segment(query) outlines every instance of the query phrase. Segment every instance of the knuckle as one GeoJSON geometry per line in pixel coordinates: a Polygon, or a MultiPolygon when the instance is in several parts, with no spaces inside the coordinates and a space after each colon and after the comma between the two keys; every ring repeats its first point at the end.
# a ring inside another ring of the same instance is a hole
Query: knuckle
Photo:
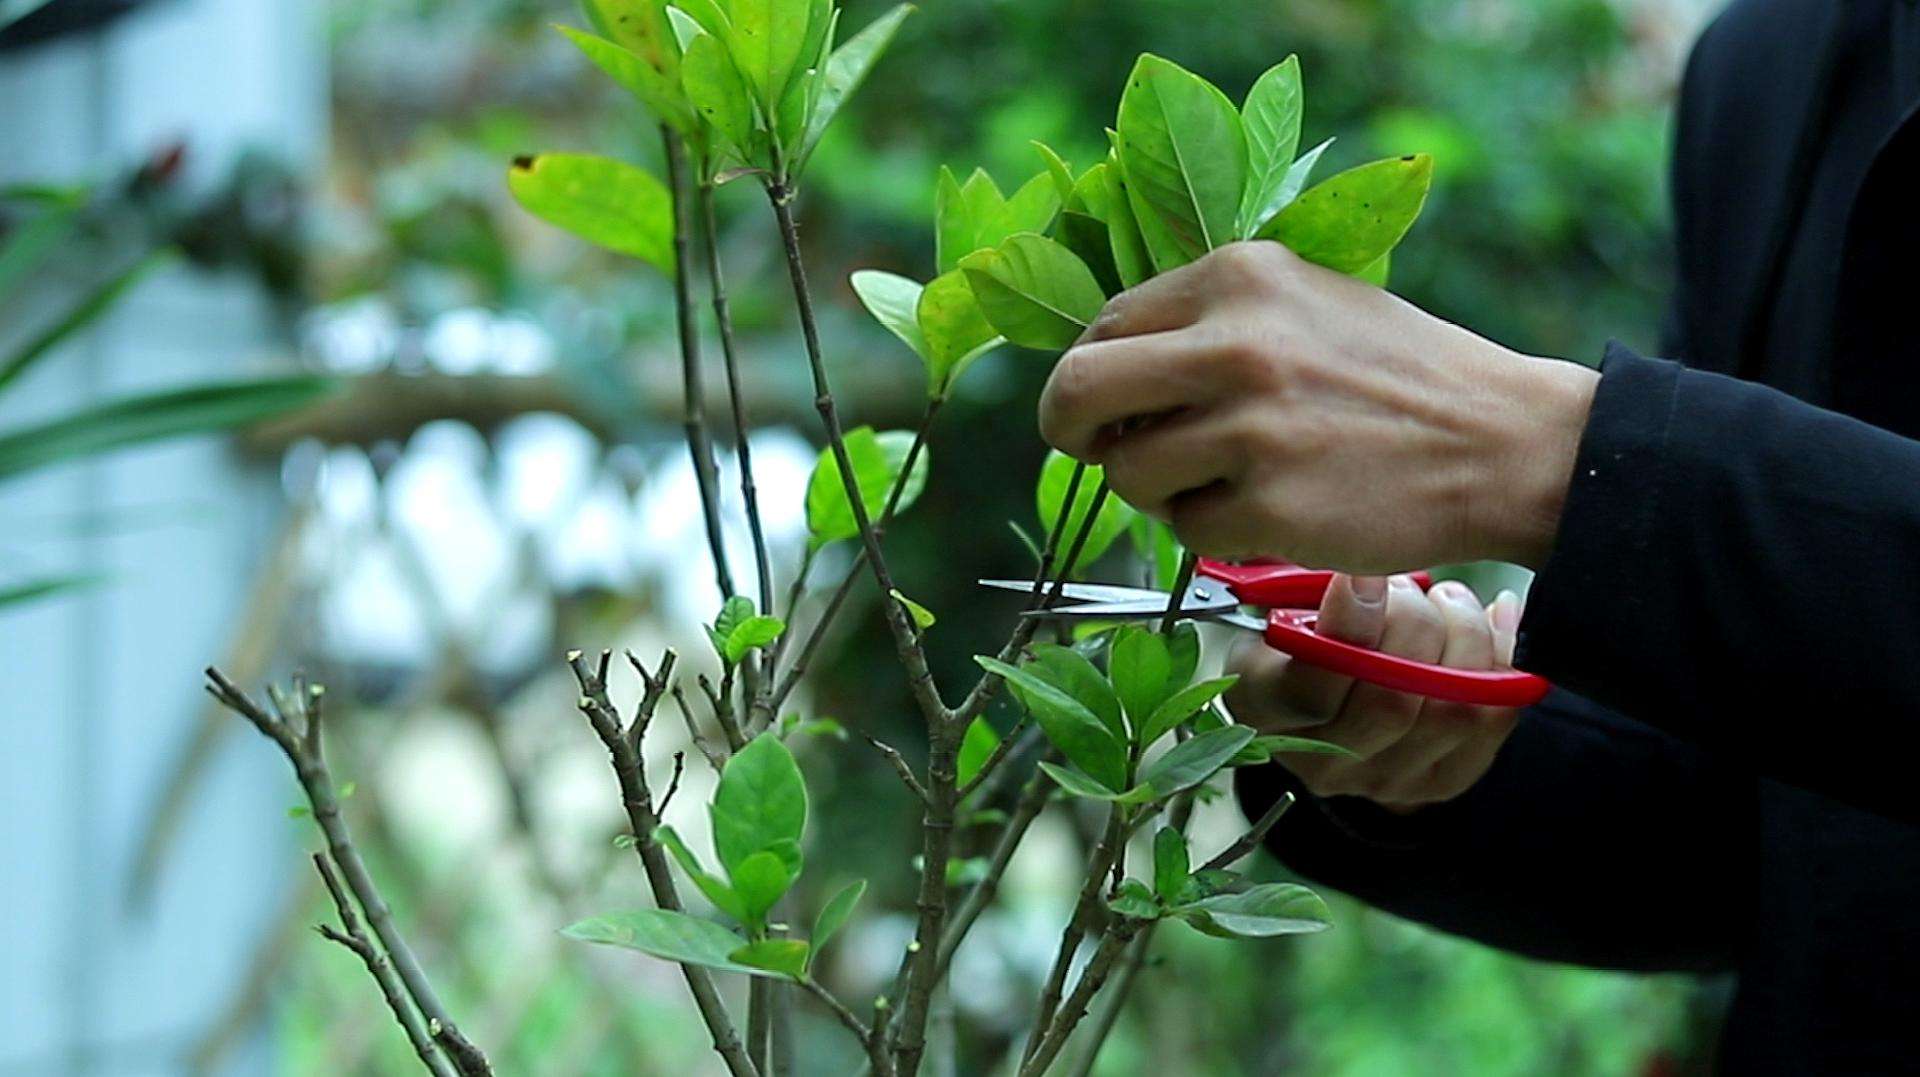
{"type": "Polygon", "coordinates": [[[1067,352],[1056,365],[1043,391],[1038,414],[1039,430],[1044,440],[1063,451],[1072,452],[1074,447],[1064,443],[1072,438],[1080,416],[1087,406],[1091,390],[1091,366],[1082,350],[1075,348],[1067,352]]]}

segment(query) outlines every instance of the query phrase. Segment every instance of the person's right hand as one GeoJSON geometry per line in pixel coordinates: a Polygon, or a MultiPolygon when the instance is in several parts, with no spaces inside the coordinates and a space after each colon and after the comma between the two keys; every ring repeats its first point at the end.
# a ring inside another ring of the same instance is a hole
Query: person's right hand
{"type": "MultiPolygon", "coordinates": [[[[1363,796],[1393,811],[1405,812],[1460,796],[1486,773],[1518,718],[1516,709],[1445,702],[1392,691],[1292,660],[1256,639],[1242,645],[1228,665],[1241,678],[1226,699],[1235,718],[1264,732],[1304,736],[1340,745],[1355,755],[1292,753],[1276,757],[1314,794],[1363,796]]],[[[1345,641],[1405,657],[1465,669],[1509,669],[1522,607],[1514,593],[1504,592],[1485,610],[1465,585],[1447,580],[1423,594],[1408,577],[1350,577],[1337,575],[1323,602],[1318,631],[1345,641]]]]}

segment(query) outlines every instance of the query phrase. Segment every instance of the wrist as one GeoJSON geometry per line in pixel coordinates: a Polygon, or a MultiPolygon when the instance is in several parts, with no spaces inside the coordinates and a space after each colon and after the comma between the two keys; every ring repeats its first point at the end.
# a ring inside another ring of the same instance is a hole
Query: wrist
{"type": "Polygon", "coordinates": [[[1485,539],[1493,557],[1538,570],[1545,562],[1553,546],[1600,376],[1596,370],[1573,362],[1520,355],[1508,368],[1505,398],[1511,402],[1492,447],[1493,460],[1489,469],[1495,496],[1476,499],[1492,518],[1473,522],[1474,532],[1485,539]]]}

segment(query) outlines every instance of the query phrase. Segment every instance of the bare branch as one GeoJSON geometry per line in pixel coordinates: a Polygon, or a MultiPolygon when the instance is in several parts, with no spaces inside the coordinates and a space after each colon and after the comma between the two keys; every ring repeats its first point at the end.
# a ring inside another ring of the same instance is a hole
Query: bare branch
{"type": "Polygon", "coordinates": [[[883,1041],[877,1030],[879,1026],[879,1016],[886,1008],[876,1003],[876,1024],[871,1028],[829,991],[810,976],[800,980],[800,986],[826,1006],[867,1052],[871,1071],[877,1077],[890,1077],[894,1072],[892,1061],[885,1050],[883,1041]]]}
{"type": "Polygon", "coordinates": [[[685,751],[675,751],[673,758],[674,763],[672,774],[667,788],[658,805],[657,814],[664,816],[670,805],[671,801],[678,790],[684,769],[686,755],[685,751]]]}
{"type": "Polygon", "coordinates": [[[720,257],[713,185],[703,179],[696,184],[695,199],[701,219],[709,281],[711,303],[719,329],[743,500],[755,557],[760,613],[773,615],[772,578],[769,555],[759,506],[740,379],[733,326],[723,268],[720,257]]]}
{"type": "Polygon", "coordinates": [[[1201,866],[1202,871],[1223,869],[1229,867],[1259,847],[1265,836],[1294,803],[1296,799],[1293,793],[1289,792],[1274,802],[1253,826],[1225,849],[1201,866]]]}
{"type": "MultiPolygon", "coordinates": [[[[635,742],[623,735],[620,716],[608,697],[606,683],[588,666],[579,651],[570,652],[567,659],[581,690],[579,706],[610,756],[638,856],[658,906],[671,911],[683,911],[667,855],[657,838],[658,819],[645,774],[642,756],[635,742]]],[[[748,1058],[744,1046],[707,969],[682,962],[680,968],[717,1051],[734,1077],[759,1077],[759,1071],[748,1058]]],[[[634,728],[643,728],[650,715],[635,716],[634,728]]],[[[649,692],[653,705],[658,706],[660,694],[649,692]]]]}
{"type": "Polygon", "coordinates": [[[338,868],[408,994],[457,1072],[465,1077],[480,1077],[493,1073],[484,1053],[463,1035],[435,991],[401,932],[357,850],[339,807],[335,784],[321,750],[319,701],[324,695],[317,684],[293,699],[272,693],[281,716],[271,717],[217,669],[207,669],[208,690],[225,705],[247,719],[283,749],[306,795],[313,819],[328,840],[328,855],[338,868]]]}
{"type": "MultiPolygon", "coordinates": [[[[1055,960],[1038,1000],[1035,1023],[1027,1045],[1026,1058],[1031,1059],[1040,1048],[1052,1025],[1072,962],[1090,928],[1103,920],[1105,914],[1101,901],[1102,887],[1124,844],[1126,825],[1123,809],[1115,805],[1109,809],[1108,820],[1088,862],[1084,881],[1069,921],[1063,932],[1055,960]]],[[[1022,1073],[1029,1072],[1023,1065],[1022,1073]]]]}
{"type": "MultiPolygon", "coordinates": [[[[883,595],[890,595],[897,589],[881,545],[880,535],[868,513],[850,457],[828,377],[791,204],[795,193],[787,183],[783,163],[775,160],[775,174],[766,188],[780,231],[815,390],[815,404],[827,433],[829,449],[841,478],[870,569],[883,595]]],[[[907,611],[894,601],[882,606],[912,693],[931,732],[947,719],[948,712],[936,686],[918,633],[907,611]]]]}
{"type": "Polygon", "coordinates": [[[911,767],[896,749],[862,731],[859,735],[891,765],[902,782],[912,794],[924,804],[928,799],[929,793],[914,774],[911,767]]]}
{"type": "Polygon", "coordinates": [[[1019,1071],[1020,1077],[1038,1077],[1046,1072],[1086,1012],[1091,1001],[1103,985],[1121,956],[1126,952],[1142,921],[1120,918],[1104,936],[1073,990],[1049,1023],[1046,1032],[1019,1071]]]}
{"type": "Polygon", "coordinates": [[[683,424],[700,499],[711,559],[720,591],[727,597],[736,593],[726,556],[718,497],[718,478],[711,440],[707,430],[699,338],[690,278],[688,274],[692,211],[685,188],[687,184],[685,147],[679,135],[663,125],[661,131],[665,147],[667,180],[674,216],[673,244],[676,270],[672,273],[682,365],[684,408],[683,424]]]}
{"type": "Polygon", "coordinates": [[[683,717],[691,740],[712,768],[717,772],[724,770],[725,756],[712,746],[700,733],[697,726],[697,721],[681,687],[677,684],[671,688],[671,695],[683,717]]]}
{"type": "Polygon", "coordinates": [[[325,923],[315,927],[325,937],[341,945],[359,957],[378,986],[390,1010],[427,1070],[441,1077],[454,1077],[454,1072],[435,1047],[425,1024],[409,999],[386,957],[365,934],[349,897],[324,853],[314,853],[312,860],[337,910],[342,930],[336,930],[325,923]]]}
{"type": "Polygon", "coordinates": [[[1051,796],[1052,784],[1044,773],[1035,771],[997,837],[984,874],[962,899],[942,940],[937,960],[938,974],[944,976],[960,946],[978,918],[991,903],[1008,866],[1031,825],[1043,811],[1051,796]]]}

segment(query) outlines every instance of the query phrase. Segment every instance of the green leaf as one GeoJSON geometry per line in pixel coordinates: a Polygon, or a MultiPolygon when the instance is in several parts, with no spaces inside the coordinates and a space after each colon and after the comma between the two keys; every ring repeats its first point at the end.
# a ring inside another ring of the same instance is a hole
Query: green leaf
{"type": "Polygon", "coordinates": [[[921,330],[917,313],[925,286],[908,278],[883,271],[867,269],[854,272],[848,280],[862,303],[873,317],[930,365],[928,343],[921,330]]]}
{"type": "Polygon", "coordinates": [[[1140,777],[1141,783],[1150,786],[1158,798],[1169,797],[1204,782],[1223,767],[1256,733],[1249,727],[1233,725],[1227,727],[1198,734],[1177,745],[1145,768],[1140,777]]]}
{"type": "Polygon", "coordinates": [[[124,398],[30,426],[0,432],[0,480],[61,461],[162,439],[241,427],[305,406],[335,391],[338,383],[323,377],[302,375],[199,385],[124,398]]]}
{"type": "Polygon", "coordinates": [[[729,954],[729,961],[780,977],[798,980],[805,974],[810,954],[810,944],[803,940],[779,938],[766,938],[750,942],[729,954]]]}
{"type": "Polygon", "coordinates": [[[695,136],[700,132],[693,111],[677,74],[679,65],[677,50],[673,51],[672,76],[646,62],[640,55],[610,40],[567,26],[557,26],[591,62],[638,99],[659,122],[669,125],[684,135],[695,136]]]}
{"type": "Polygon", "coordinates": [[[1054,186],[1060,203],[1063,207],[1071,198],[1076,184],[1071,167],[1058,153],[1045,143],[1033,139],[1030,143],[1042,159],[1047,174],[1054,186]]]}
{"type": "Polygon", "coordinates": [[[907,612],[918,629],[924,631],[937,623],[937,618],[929,609],[905,595],[905,594],[896,588],[891,591],[891,595],[907,612]]]}
{"type": "Polygon", "coordinates": [[[717,655],[725,661],[736,661],[727,657],[727,643],[735,629],[755,614],[755,607],[752,599],[741,595],[734,595],[726,599],[713,625],[708,628],[708,635],[717,655]]]}
{"type": "Polygon", "coordinates": [[[583,5],[589,20],[601,36],[617,47],[635,56],[649,69],[671,84],[679,75],[680,54],[672,37],[665,0],[584,0],[583,5]]]}
{"type": "Polygon", "coordinates": [[[70,575],[43,577],[10,584],[0,585],[0,610],[93,585],[102,578],[93,574],[70,575]]]}
{"type": "Polygon", "coordinates": [[[751,651],[769,645],[785,631],[785,622],[777,617],[757,615],[745,619],[731,629],[724,645],[724,656],[729,663],[737,664],[751,651]]]}
{"type": "Polygon", "coordinates": [[[1319,160],[1336,139],[1330,137],[1301,156],[1290,166],[1280,186],[1259,215],[1255,223],[1256,233],[1278,212],[1297,198],[1305,188],[1319,160]]]}
{"type": "Polygon", "coordinates": [[[944,164],[937,173],[935,199],[935,227],[936,265],[941,275],[956,270],[960,259],[982,246],[975,241],[986,215],[1004,206],[1004,199],[991,177],[982,169],[976,169],[963,185],[944,164]]]}
{"type": "Polygon", "coordinates": [[[994,727],[983,717],[976,717],[968,726],[958,753],[956,776],[957,785],[963,788],[971,783],[978,775],[981,768],[999,746],[1001,739],[994,727]]]}
{"type": "Polygon", "coordinates": [[[1088,266],[1103,292],[1110,296],[1119,293],[1123,288],[1113,254],[1112,239],[1107,224],[1092,215],[1076,211],[1065,211],[1060,214],[1056,230],[1057,241],[1070,250],[1088,266]]]}
{"type": "Polygon", "coordinates": [[[1237,676],[1224,676],[1190,685],[1171,695],[1158,705],[1147,719],[1139,732],[1141,747],[1150,746],[1162,736],[1205,707],[1237,683],[1237,676]]]}
{"type": "Polygon", "coordinates": [[[1391,268],[1391,252],[1384,252],[1378,259],[1354,273],[1357,278],[1381,288],[1387,287],[1391,268]]]}
{"type": "Polygon", "coordinates": [[[800,158],[804,163],[848,97],[857,91],[906,18],[914,9],[913,4],[901,3],[871,23],[843,45],[833,51],[819,76],[820,88],[801,149],[800,158]]]}
{"type": "Polygon", "coordinates": [[[1253,886],[1243,891],[1207,897],[1174,909],[1172,913],[1210,933],[1242,938],[1262,938],[1322,931],[1331,925],[1331,918],[1323,900],[1307,887],[1289,883],[1268,883],[1253,886]]]}
{"type": "Polygon", "coordinates": [[[1304,259],[1344,273],[1360,273],[1392,249],[1408,231],[1423,206],[1432,178],[1432,158],[1424,154],[1381,160],[1343,172],[1309,189],[1280,211],[1260,233],[1261,238],[1278,240],[1304,259]]]}
{"type": "Polygon", "coordinates": [[[49,326],[35,335],[0,364],[0,391],[18,378],[39,361],[52,353],[60,343],[92,323],[109,310],[124,294],[158,268],[172,261],[173,252],[166,250],[151,253],[93,287],[49,326]]]}
{"type": "Polygon", "coordinates": [[[1074,649],[1054,644],[1033,644],[1034,660],[1022,667],[1064,691],[1088,708],[1116,738],[1124,742],[1126,735],[1121,703],[1112,686],[1086,656],[1074,649]]]}
{"type": "Polygon", "coordinates": [[[1004,342],[987,319],[963,273],[957,270],[940,275],[928,284],[918,297],[915,316],[927,350],[921,352],[926,360],[929,397],[943,399],[950,394],[953,384],[972,363],[1004,342]]]}
{"type": "Polygon", "coordinates": [[[1161,904],[1144,884],[1137,880],[1129,878],[1123,881],[1113,896],[1108,899],[1108,906],[1115,912],[1123,916],[1146,920],[1159,919],[1163,913],[1161,904]]]}
{"type": "Polygon", "coordinates": [[[753,854],[767,849],[794,858],[795,852],[778,848],[784,843],[798,844],[802,836],[807,814],[807,794],[804,779],[791,753],[778,737],[769,732],[756,737],[727,761],[710,807],[715,853],[731,875],[753,854]]]}
{"type": "MultiPolygon", "coordinates": [[[[725,881],[708,872],[672,827],[663,825],[656,828],[655,835],[701,892],[715,907],[736,921],[745,922],[750,919],[744,901],[725,881]]],[[[633,835],[621,835],[633,842],[633,835]]]]}
{"type": "MultiPolygon", "coordinates": [[[[900,430],[877,434],[868,426],[846,432],[845,446],[868,518],[877,521],[909,453],[914,435],[900,430]]],[[[807,523],[813,546],[818,547],[834,541],[858,537],[859,531],[836,459],[830,447],[821,452],[809,481],[806,498],[807,523]]],[[[926,482],[929,455],[923,449],[906,481],[895,511],[903,512],[916,501],[926,482]]]]}
{"type": "MultiPolygon", "coordinates": [[[[1152,277],[1154,271],[1152,257],[1148,250],[1134,206],[1134,196],[1124,168],[1119,159],[1116,150],[1103,177],[1108,188],[1109,210],[1104,220],[1108,228],[1111,252],[1121,285],[1126,288],[1134,287],[1152,277]]],[[[1114,133],[1115,146],[1120,142],[1114,133]]]]}
{"type": "Polygon", "coordinates": [[[815,921],[810,941],[814,953],[818,953],[834,937],[850,918],[867,887],[866,880],[856,880],[841,889],[823,906],[815,921]]]}
{"type": "Polygon", "coordinates": [[[64,246],[77,229],[84,198],[76,197],[57,198],[50,207],[9,232],[0,246],[0,298],[9,295],[18,281],[25,279],[41,265],[47,257],[64,246]]]}
{"type": "Polygon", "coordinates": [[[721,144],[744,163],[753,162],[761,142],[748,88],[720,40],[709,32],[695,37],[688,43],[682,61],[681,79],[685,93],[696,114],[718,134],[721,144]]]}
{"type": "Polygon", "coordinates": [[[1078,771],[1043,760],[1038,764],[1039,768],[1055,781],[1062,789],[1075,796],[1111,801],[1118,800],[1123,794],[1078,771]]]}
{"type": "Polygon", "coordinates": [[[1157,269],[1165,273],[1237,238],[1236,220],[1247,183],[1248,143],[1240,113],[1214,85],[1164,59],[1148,54],[1140,57],[1123,92],[1118,114],[1119,147],[1139,223],[1157,269]]]}
{"type": "Polygon", "coordinates": [[[1160,897],[1170,902],[1177,900],[1187,884],[1190,868],[1187,841],[1180,831],[1170,826],[1164,826],[1156,834],[1153,847],[1154,889],[1160,897]]]}
{"type": "Polygon", "coordinates": [[[654,908],[604,914],[574,923],[561,931],[563,935],[577,940],[636,950],[669,961],[752,975],[769,975],[769,971],[739,962],[732,956],[746,947],[746,940],[726,927],[679,912],[654,908]]]}
{"type": "Polygon", "coordinates": [[[1045,233],[1051,226],[1061,207],[1063,200],[1051,175],[1044,172],[1031,178],[1010,196],[999,213],[988,221],[986,233],[981,237],[982,245],[999,245],[1008,238],[1021,233],[1045,233]]]}
{"type": "Polygon", "coordinates": [[[1303,106],[1302,84],[1298,57],[1292,55],[1263,74],[1251,89],[1241,112],[1249,153],[1247,181],[1237,218],[1236,237],[1251,238],[1266,219],[1262,214],[1277,195],[1294,160],[1300,138],[1303,106]]]}
{"type": "Polygon", "coordinates": [[[1118,630],[1110,647],[1108,663],[1114,691],[1122,704],[1134,731],[1144,730],[1155,710],[1167,697],[1171,660],[1166,642],[1157,634],[1136,625],[1127,625],[1118,630]]]}
{"type": "Polygon", "coordinates": [[[1017,233],[995,248],[973,252],[960,262],[985,318],[1000,334],[1015,344],[1040,350],[1064,350],[1075,342],[1105,305],[1106,295],[1088,266],[1064,246],[1037,233],[1017,233]]]}
{"type": "Polygon", "coordinates": [[[731,870],[733,888],[745,913],[744,920],[757,929],[764,922],[766,914],[790,888],[795,878],[788,862],[775,852],[762,850],[748,856],[731,870]]]}
{"type": "Polygon", "coordinates": [[[1270,761],[1275,755],[1285,753],[1327,755],[1339,755],[1358,759],[1357,754],[1343,746],[1329,742],[1308,738],[1279,735],[1262,735],[1256,737],[1230,761],[1233,766],[1257,765],[1270,761]]]}
{"type": "Polygon", "coordinates": [[[726,0],[726,10],[732,22],[732,31],[727,40],[734,64],[751,89],[765,116],[774,115],[807,41],[812,7],[803,0],[726,0]]]}
{"type": "MultiPolygon", "coordinates": [[[[1192,621],[1180,621],[1164,638],[1168,651],[1170,663],[1167,683],[1171,687],[1189,685],[1197,669],[1200,656],[1200,640],[1197,626],[1192,621]]],[[[1170,533],[1170,529],[1163,529],[1170,533]]]]}
{"type": "Polygon", "coordinates": [[[1127,756],[1125,746],[1088,707],[1046,679],[1025,668],[1017,668],[987,656],[976,656],[976,661],[985,669],[1001,676],[1017,689],[1021,700],[1052,744],[1080,769],[1110,790],[1118,790],[1126,787],[1127,756]]]}
{"type": "Polygon", "coordinates": [[[582,154],[550,153],[517,159],[509,171],[509,187],[515,199],[532,214],[594,244],[644,261],[670,275],[674,272],[673,217],[670,194],[659,180],[641,168],[608,158],[582,154]]]}
{"type": "MultiPolygon", "coordinates": [[[[1050,533],[1063,508],[1077,461],[1053,449],[1044,461],[1036,488],[1036,506],[1043,533],[1050,533]]],[[[1137,512],[1120,499],[1110,495],[1105,500],[1089,531],[1087,539],[1073,567],[1078,569],[1094,564],[1127,529],[1137,512]]],[[[1057,557],[1064,559],[1091,508],[1104,477],[1103,468],[1088,464],[1075,493],[1070,515],[1062,531],[1057,557]]]]}

